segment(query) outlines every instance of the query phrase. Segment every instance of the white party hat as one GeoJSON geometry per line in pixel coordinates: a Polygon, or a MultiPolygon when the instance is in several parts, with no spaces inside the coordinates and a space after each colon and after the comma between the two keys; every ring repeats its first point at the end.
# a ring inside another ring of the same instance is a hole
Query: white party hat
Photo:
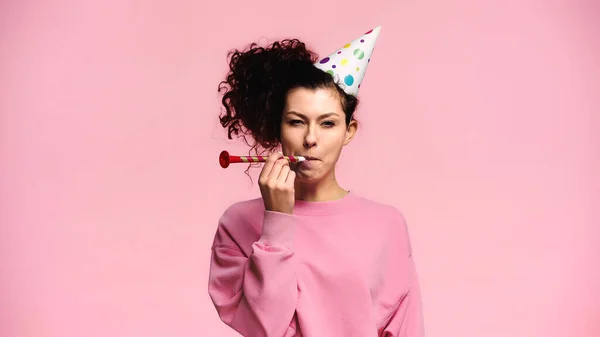
{"type": "Polygon", "coordinates": [[[343,88],[346,93],[356,96],[364,76],[378,37],[382,25],[370,30],[360,37],[345,45],[336,51],[314,63],[316,67],[332,75],[338,84],[343,88]]]}

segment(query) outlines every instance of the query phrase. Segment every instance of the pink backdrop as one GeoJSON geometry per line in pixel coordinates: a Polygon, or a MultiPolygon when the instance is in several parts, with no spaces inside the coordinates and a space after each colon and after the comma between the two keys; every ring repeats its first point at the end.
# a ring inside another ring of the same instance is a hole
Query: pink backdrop
{"type": "Polygon", "coordinates": [[[361,92],[363,103],[357,117],[363,122],[357,138],[344,152],[338,175],[343,185],[361,194],[400,207],[408,219],[422,284],[428,337],[591,337],[600,335],[599,215],[600,129],[600,5],[591,1],[393,1],[274,1],[135,1],[61,1],[3,1],[0,6],[1,283],[0,335],[14,337],[145,336],[237,336],[220,322],[207,294],[209,248],[219,215],[233,201],[258,195],[239,165],[223,171],[217,164],[218,151],[246,152],[240,142],[228,141],[217,123],[220,99],[215,88],[224,75],[226,51],[257,39],[297,36],[306,40],[323,55],[381,23],[383,29],[361,92]],[[372,162],[378,155],[391,157],[383,165],[372,162]]]}

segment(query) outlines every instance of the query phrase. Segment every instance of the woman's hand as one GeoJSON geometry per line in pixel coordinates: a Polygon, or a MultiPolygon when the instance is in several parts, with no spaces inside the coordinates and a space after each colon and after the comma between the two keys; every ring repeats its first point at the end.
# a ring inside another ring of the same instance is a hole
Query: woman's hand
{"type": "Polygon", "coordinates": [[[296,175],[294,171],[290,169],[289,161],[286,159],[279,159],[282,155],[279,153],[273,153],[267,159],[263,167],[259,177],[259,185],[266,210],[284,213],[293,214],[293,210],[295,202],[295,194],[294,183],[296,175]]]}

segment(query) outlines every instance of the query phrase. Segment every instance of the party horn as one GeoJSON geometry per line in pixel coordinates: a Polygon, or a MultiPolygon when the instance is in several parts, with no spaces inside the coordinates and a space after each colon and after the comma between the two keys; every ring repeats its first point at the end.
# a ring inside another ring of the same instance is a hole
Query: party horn
{"type": "MultiPolygon", "coordinates": [[[[231,155],[226,151],[221,151],[219,158],[219,162],[222,168],[226,168],[233,163],[246,163],[261,162],[265,162],[268,157],[262,156],[235,156],[231,155]]],[[[306,158],[301,156],[281,156],[280,159],[284,158],[292,162],[302,162],[306,160],[306,158]]]]}

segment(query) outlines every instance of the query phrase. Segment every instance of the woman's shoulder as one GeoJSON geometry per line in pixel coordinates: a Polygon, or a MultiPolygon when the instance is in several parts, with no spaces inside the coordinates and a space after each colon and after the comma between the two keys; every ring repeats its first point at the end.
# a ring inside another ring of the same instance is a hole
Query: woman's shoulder
{"type": "Polygon", "coordinates": [[[391,202],[388,202],[377,199],[355,194],[354,193],[354,197],[357,201],[357,206],[361,208],[361,211],[369,211],[379,215],[380,216],[384,216],[394,218],[394,219],[404,221],[404,216],[399,206],[398,206],[391,202]]]}
{"type": "Polygon", "coordinates": [[[412,255],[412,249],[408,225],[405,217],[400,207],[395,205],[395,203],[382,201],[363,197],[359,197],[365,208],[371,210],[373,215],[371,217],[376,220],[374,224],[380,226],[381,230],[392,240],[401,240],[401,246],[406,247],[407,251],[412,255]]]}
{"type": "Polygon", "coordinates": [[[225,209],[222,214],[222,218],[233,218],[242,219],[252,217],[259,215],[263,215],[264,208],[264,204],[262,198],[257,198],[247,199],[235,201],[230,204],[225,209]]]}
{"type": "Polygon", "coordinates": [[[222,235],[233,237],[239,245],[249,236],[253,233],[256,235],[261,229],[262,221],[264,217],[264,204],[261,198],[257,198],[253,199],[243,200],[233,202],[223,210],[218,222],[217,231],[217,236],[222,235]]]}
{"type": "Polygon", "coordinates": [[[258,238],[260,233],[262,220],[264,216],[264,206],[261,198],[250,199],[232,202],[222,212],[218,222],[214,239],[213,246],[227,246],[247,253],[251,250],[251,246],[258,238]]]}

